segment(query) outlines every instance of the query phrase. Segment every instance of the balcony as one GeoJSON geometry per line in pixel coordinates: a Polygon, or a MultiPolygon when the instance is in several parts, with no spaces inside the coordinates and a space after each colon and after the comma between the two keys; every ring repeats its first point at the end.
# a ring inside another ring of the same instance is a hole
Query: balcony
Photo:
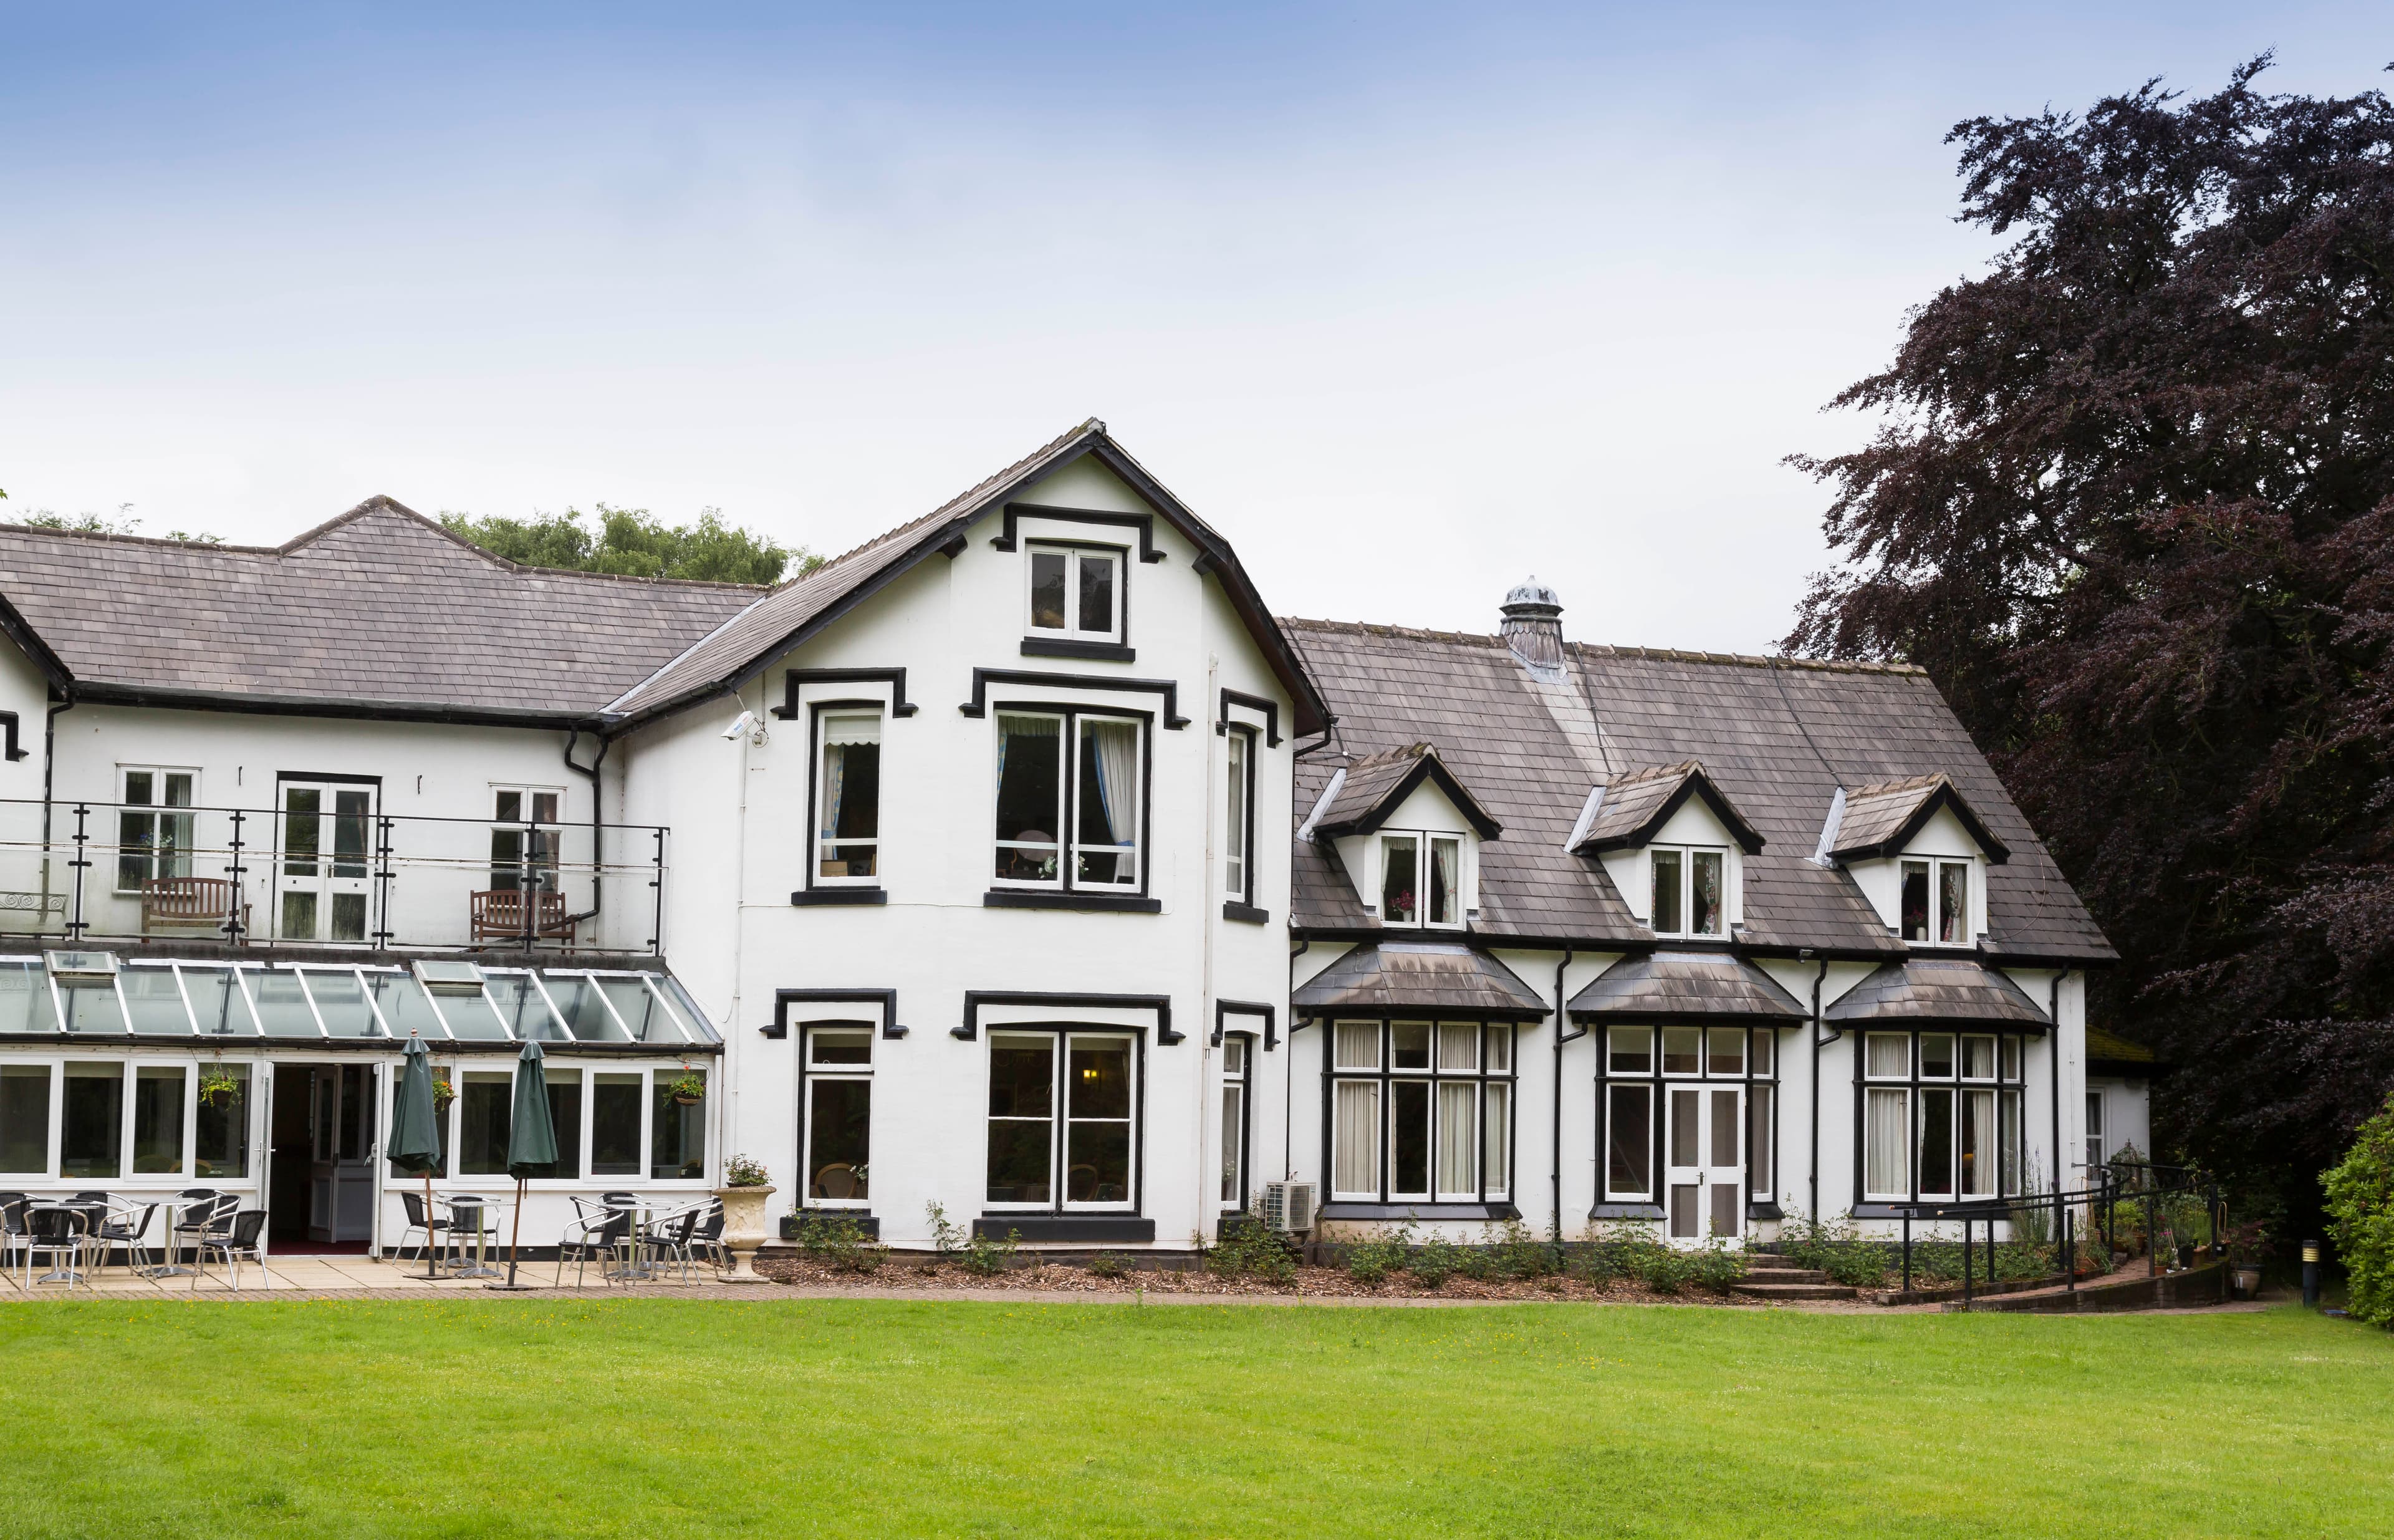
{"type": "Polygon", "coordinates": [[[380,814],[367,793],[335,789],[313,801],[288,797],[283,810],[59,800],[0,799],[0,937],[87,943],[184,941],[285,949],[660,955],[668,831],[664,826],[520,822],[380,814]]]}

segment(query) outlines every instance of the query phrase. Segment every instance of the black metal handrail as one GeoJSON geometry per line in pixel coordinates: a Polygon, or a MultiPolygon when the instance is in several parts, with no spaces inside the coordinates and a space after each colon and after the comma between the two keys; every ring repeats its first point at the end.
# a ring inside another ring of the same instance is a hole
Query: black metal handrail
{"type": "Polygon", "coordinates": [[[1995,1283],[1995,1223],[2017,1220],[2024,1209],[2052,1206],[2058,1263],[2070,1291],[2077,1290],[2075,1218],[2081,1204],[2099,1220],[2106,1254],[2117,1251],[2113,1212],[2120,1202],[2136,1198],[2144,1204],[2149,1277],[2160,1275],[2160,1256],[2154,1244],[2162,1200],[2189,1193],[2203,1196],[2215,1254],[2218,1249],[2225,1218],[2217,1181],[2195,1167],[2119,1161],[2104,1165],[2095,1185],[2035,1194],[1927,1202],[1898,1202],[1885,1205],[1902,1219],[1902,1288],[1909,1293],[1913,1279],[1914,1221],[1959,1221],[1963,1228],[1963,1302],[1966,1309],[1974,1299],[1973,1246],[1976,1224],[1985,1222],[1988,1283],[1995,1283]]]}

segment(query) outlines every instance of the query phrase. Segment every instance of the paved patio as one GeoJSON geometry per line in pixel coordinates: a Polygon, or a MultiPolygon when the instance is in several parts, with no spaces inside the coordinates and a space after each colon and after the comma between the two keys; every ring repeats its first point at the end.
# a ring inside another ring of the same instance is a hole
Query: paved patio
{"type": "MultiPolygon", "coordinates": [[[[485,1285],[504,1279],[424,1276],[423,1264],[376,1261],[362,1255],[297,1255],[270,1257],[266,1278],[255,1265],[243,1264],[239,1293],[231,1290],[228,1270],[213,1263],[196,1286],[191,1276],[148,1278],[115,1265],[91,1276],[89,1284],[40,1283],[28,1290],[18,1269],[10,1268],[0,1284],[0,1303],[49,1298],[123,1298],[402,1297],[433,1295],[484,1295],[485,1285]]],[[[584,1288],[575,1289],[573,1269],[568,1265],[562,1290],[551,1286],[558,1271],[555,1261],[524,1262],[518,1280],[550,1295],[692,1296],[704,1294],[727,1297],[789,1291],[770,1283],[738,1284],[720,1280],[707,1268],[693,1269],[686,1283],[677,1270],[665,1278],[632,1285],[609,1285],[589,1269],[584,1288]]]]}

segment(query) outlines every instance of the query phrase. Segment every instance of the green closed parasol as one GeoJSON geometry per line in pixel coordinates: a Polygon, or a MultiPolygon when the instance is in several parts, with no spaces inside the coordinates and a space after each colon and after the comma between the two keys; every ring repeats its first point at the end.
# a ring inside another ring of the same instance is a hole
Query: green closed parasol
{"type": "Polygon", "coordinates": [[[522,1045],[514,1084],[507,1157],[507,1171],[519,1183],[506,1282],[485,1286],[507,1291],[530,1286],[517,1283],[516,1273],[526,1178],[552,1175],[559,1156],[546,1084],[543,1051],[538,1042],[527,1039],[522,1045]]]}
{"type": "Polygon", "coordinates": [[[404,1049],[404,1064],[395,1100],[387,1156],[395,1169],[406,1175],[422,1175],[425,1186],[427,1277],[435,1276],[436,1270],[429,1227],[431,1211],[430,1180],[441,1162],[441,1150],[428,1046],[412,1033],[404,1049]]]}

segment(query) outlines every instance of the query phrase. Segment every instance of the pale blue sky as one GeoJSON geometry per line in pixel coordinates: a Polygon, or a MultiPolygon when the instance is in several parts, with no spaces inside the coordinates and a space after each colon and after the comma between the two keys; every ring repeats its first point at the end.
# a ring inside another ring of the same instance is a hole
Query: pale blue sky
{"type": "Polygon", "coordinates": [[[275,542],[379,492],[421,509],[517,513],[608,499],[684,518],[702,507],[829,552],[918,513],[1090,414],[1233,540],[1281,612],[1487,630],[1503,589],[1532,570],[1562,590],[1570,632],[1587,639],[1754,651],[1782,633],[1821,547],[1821,493],[1779,460],[1852,441],[1861,426],[1818,408],[1890,352],[1905,308],[1984,261],[1986,243],[1956,226],[1949,126],[1958,117],[2076,105],[2155,74],[2205,92],[2242,58],[2276,46],[2278,89],[2371,89],[2394,48],[2384,5],[1703,7],[1098,6],[743,7],[521,7],[158,9],[3,4],[0,29],[0,515],[132,509],[149,533],[179,527],[275,542]]]}

